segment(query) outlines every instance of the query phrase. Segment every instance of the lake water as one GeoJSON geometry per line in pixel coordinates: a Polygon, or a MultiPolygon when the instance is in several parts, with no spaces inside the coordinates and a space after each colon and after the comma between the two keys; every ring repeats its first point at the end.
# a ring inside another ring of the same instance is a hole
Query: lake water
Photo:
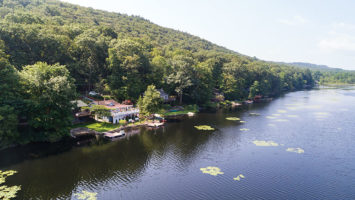
{"type": "Polygon", "coordinates": [[[160,199],[273,199],[355,199],[355,88],[341,89],[324,88],[317,90],[291,92],[268,103],[256,104],[233,110],[222,110],[215,113],[202,113],[192,117],[187,117],[181,122],[168,123],[164,128],[153,130],[141,128],[140,133],[131,134],[120,140],[108,143],[95,140],[83,146],[59,143],[51,145],[32,145],[21,148],[10,149],[0,152],[0,170],[15,170],[19,172],[7,179],[6,185],[21,185],[22,189],[18,194],[18,199],[76,199],[75,193],[86,191],[97,193],[97,199],[160,199]],[[209,166],[218,167],[223,173],[216,176],[204,173],[199,169],[209,166]],[[200,131],[195,129],[194,125],[209,125],[217,129],[214,131],[200,131]],[[279,146],[257,146],[252,142],[257,141],[272,141],[279,146]],[[228,121],[225,117],[237,117],[246,122],[228,121]],[[296,153],[285,150],[289,148],[301,148],[304,152],[296,153]],[[238,181],[233,179],[241,174],[245,176],[238,181]],[[261,115],[249,115],[256,112],[261,115]]]}

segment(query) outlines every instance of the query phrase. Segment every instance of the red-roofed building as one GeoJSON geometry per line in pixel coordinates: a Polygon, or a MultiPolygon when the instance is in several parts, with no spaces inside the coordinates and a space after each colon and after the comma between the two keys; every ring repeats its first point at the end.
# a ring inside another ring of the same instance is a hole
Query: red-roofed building
{"type": "Polygon", "coordinates": [[[129,105],[121,104],[117,102],[114,100],[106,100],[104,101],[94,101],[93,103],[97,105],[102,105],[111,110],[111,116],[105,117],[102,119],[105,121],[114,123],[119,123],[119,120],[125,119],[127,117],[135,117],[139,114],[139,110],[138,108],[134,108],[133,105],[129,105]]]}
{"type": "Polygon", "coordinates": [[[93,103],[97,105],[102,105],[109,109],[114,110],[123,110],[121,111],[127,110],[134,107],[132,106],[134,105],[129,105],[121,104],[117,102],[114,100],[106,100],[104,101],[94,101],[93,103]]]}

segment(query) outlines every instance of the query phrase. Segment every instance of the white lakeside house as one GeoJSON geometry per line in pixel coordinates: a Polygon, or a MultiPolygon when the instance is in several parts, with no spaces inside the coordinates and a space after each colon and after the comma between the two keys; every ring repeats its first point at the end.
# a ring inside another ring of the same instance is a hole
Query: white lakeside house
{"type": "MultiPolygon", "coordinates": [[[[139,116],[139,109],[134,107],[133,105],[129,105],[121,104],[113,100],[107,100],[105,101],[95,101],[93,102],[97,105],[102,105],[109,109],[110,109],[111,116],[106,116],[101,118],[102,121],[109,122],[115,124],[119,123],[120,120],[123,120],[127,118],[134,118],[139,116]]],[[[96,116],[95,118],[98,120],[96,116]]]]}

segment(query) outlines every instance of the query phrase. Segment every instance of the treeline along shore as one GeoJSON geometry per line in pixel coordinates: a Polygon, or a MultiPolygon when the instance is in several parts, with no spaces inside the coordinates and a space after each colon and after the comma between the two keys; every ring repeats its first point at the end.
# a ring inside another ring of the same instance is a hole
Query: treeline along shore
{"type": "Polygon", "coordinates": [[[355,83],[354,73],[348,72],[324,72],[264,61],[237,53],[195,36],[156,25],[140,17],[102,11],[53,0],[0,0],[0,147],[37,141],[56,141],[68,135],[73,119],[73,100],[92,91],[107,95],[119,102],[129,100],[136,104],[150,85],[163,90],[169,95],[177,97],[173,104],[195,104],[201,107],[213,105],[213,100],[222,98],[231,101],[240,101],[259,95],[273,97],[289,91],[311,88],[320,81],[355,83]]]}

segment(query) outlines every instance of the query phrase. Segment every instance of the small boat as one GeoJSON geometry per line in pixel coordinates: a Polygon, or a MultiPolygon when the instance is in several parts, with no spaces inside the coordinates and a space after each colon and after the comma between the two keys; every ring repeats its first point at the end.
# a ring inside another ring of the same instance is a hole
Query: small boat
{"type": "Polygon", "coordinates": [[[237,102],[233,102],[231,103],[232,107],[234,107],[241,106],[242,104],[237,102]]]}
{"type": "Polygon", "coordinates": [[[106,133],[105,132],[104,137],[107,139],[112,139],[121,137],[125,135],[125,132],[122,130],[118,131],[120,132],[106,133]]]}
{"type": "Polygon", "coordinates": [[[252,104],[254,102],[251,100],[247,100],[242,103],[248,104],[252,104]]]}
{"type": "Polygon", "coordinates": [[[188,112],[187,115],[190,116],[194,116],[196,114],[192,112],[188,112]]]}
{"type": "Polygon", "coordinates": [[[157,122],[159,123],[156,122],[154,123],[148,123],[147,125],[150,127],[159,127],[164,125],[164,123],[162,122],[157,122]]]}

